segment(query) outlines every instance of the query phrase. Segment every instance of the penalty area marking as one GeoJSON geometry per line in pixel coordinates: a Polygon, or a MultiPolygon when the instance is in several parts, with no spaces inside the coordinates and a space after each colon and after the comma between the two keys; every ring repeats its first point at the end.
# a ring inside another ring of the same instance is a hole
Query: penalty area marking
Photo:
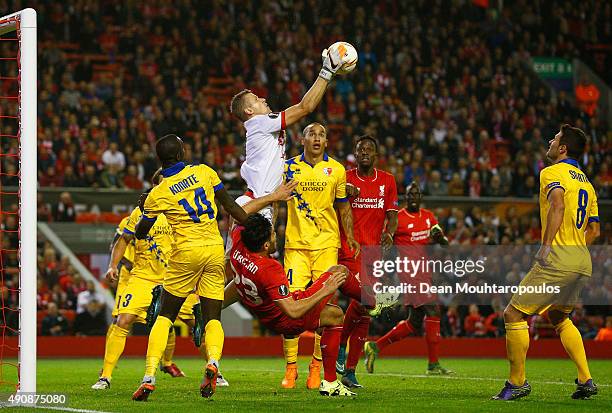
{"type": "MultiPolygon", "coordinates": [[[[414,374],[390,373],[374,373],[373,376],[403,377],[404,378],[421,378],[436,379],[459,380],[488,381],[498,381],[503,380],[503,378],[477,377],[471,377],[451,375],[436,375],[414,374]]],[[[286,370],[274,369],[232,369],[232,371],[251,372],[283,373],[286,370]]],[[[561,385],[575,385],[575,383],[571,383],[555,381],[528,381],[532,384],[561,385]]],[[[596,383],[598,387],[612,387],[612,384],[604,384],[596,383]]]]}

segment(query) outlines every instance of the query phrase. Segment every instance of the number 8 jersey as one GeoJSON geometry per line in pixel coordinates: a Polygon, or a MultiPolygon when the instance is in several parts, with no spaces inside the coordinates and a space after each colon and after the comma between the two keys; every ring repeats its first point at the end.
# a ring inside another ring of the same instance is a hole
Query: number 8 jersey
{"type": "Polygon", "coordinates": [[[597,198],[593,187],[586,176],[581,170],[577,161],[568,158],[543,169],[540,174],[540,190],[539,199],[542,230],[542,237],[546,231],[547,217],[550,207],[548,197],[551,191],[557,188],[564,189],[564,215],[560,228],[552,242],[551,257],[551,264],[558,269],[587,275],[591,275],[591,262],[590,255],[586,246],[585,232],[589,222],[599,222],[597,198]]]}
{"type": "Polygon", "coordinates": [[[147,220],[155,220],[159,214],[164,214],[174,233],[175,249],[186,249],[199,246],[223,245],[216,218],[217,208],[214,200],[215,192],[223,188],[223,184],[215,171],[206,165],[185,165],[182,161],[162,171],[163,181],[152,189],[145,202],[143,218],[147,220]]]}

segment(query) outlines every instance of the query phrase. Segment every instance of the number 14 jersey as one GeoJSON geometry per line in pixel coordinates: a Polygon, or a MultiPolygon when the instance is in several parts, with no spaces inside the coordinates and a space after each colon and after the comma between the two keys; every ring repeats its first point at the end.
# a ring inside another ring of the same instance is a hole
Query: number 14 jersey
{"type": "Polygon", "coordinates": [[[199,246],[218,245],[223,245],[216,218],[217,212],[217,207],[215,203],[215,192],[223,188],[223,184],[215,171],[206,165],[185,165],[182,161],[170,167],[162,170],[163,181],[152,189],[145,203],[143,218],[147,220],[155,220],[159,214],[164,214],[174,233],[175,249],[186,249],[199,246]]]}

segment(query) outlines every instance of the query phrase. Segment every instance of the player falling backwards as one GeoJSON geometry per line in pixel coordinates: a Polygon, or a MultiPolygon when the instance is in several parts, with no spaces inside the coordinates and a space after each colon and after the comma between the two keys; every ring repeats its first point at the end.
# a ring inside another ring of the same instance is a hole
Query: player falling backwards
{"type": "Polygon", "coordinates": [[[586,399],[597,393],[597,388],[591,377],[581,335],[568,316],[573,310],[583,286],[590,280],[592,268],[588,247],[600,234],[597,198],[593,188],[577,161],[583,154],[587,142],[583,130],[564,124],[550,143],[546,156],[554,164],[540,171],[540,192],[539,199],[542,230],[542,244],[535,256],[535,264],[521,282],[520,286],[559,286],[560,294],[515,294],[504,312],[507,355],[510,365],[510,375],[503,389],[493,398],[499,400],[513,400],[529,395],[532,386],[526,381],[525,370],[526,355],[529,345],[529,332],[526,317],[548,311],[548,317],[555,328],[566,351],[577,367],[576,389],[572,395],[572,399],[586,399]]]}
{"type": "Polygon", "coordinates": [[[307,290],[290,293],[290,287],[282,265],[277,261],[269,257],[269,253],[275,251],[271,223],[259,213],[249,216],[243,227],[238,226],[232,231],[233,246],[230,257],[235,274],[234,279],[226,288],[226,298],[238,296],[240,300],[260,321],[264,325],[280,334],[297,335],[305,331],[319,331],[321,335],[321,345],[324,370],[324,378],[319,387],[320,394],[327,396],[351,396],[355,395],[336,379],[335,364],[342,326],[343,313],[340,307],[327,303],[333,294],[343,282],[350,276],[345,266],[331,266],[307,290]]]}
{"type": "MultiPolygon", "coordinates": [[[[285,128],[299,121],[312,112],[320,102],[330,81],[343,63],[337,47],[330,47],[323,61],[323,66],[316,80],[299,103],[279,112],[272,112],[265,99],[256,95],[249,90],[243,90],[232,97],[230,105],[230,112],[241,120],[246,130],[246,158],[240,169],[241,176],[246,181],[248,189],[255,199],[271,193],[281,184],[285,159],[285,128]]],[[[269,206],[260,213],[272,221],[274,216],[273,207],[269,206]]],[[[241,202],[248,202],[248,199],[242,199],[241,202]]]]}
{"type": "MultiPolygon", "coordinates": [[[[219,361],[221,356],[224,338],[220,317],[225,285],[224,250],[216,219],[217,211],[215,196],[225,210],[240,223],[246,220],[247,214],[228,194],[216,173],[206,165],[187,165],[183,162],[184,152],[182,140],[175,135],[166,135],[156,142],[156,153],[162,165],[162,182],[153,189],[145,202],[143,214],[135,229],[136,239],[145,239],[159,216],[164,214],[174,234],[175,240],[168,262],[169,267],[164,278],[160,312],[149,335],[145,374],[140,386],[133,395],[134,400],[145,401],[155,388],[155,374],[167,340],[168,334],[187,296],[195,290],[200,299],[203,317],[205,349],[208,357],[200,390],[202,397],[211,397],[215,392],[219,361]]],[[[268,202],[276,200],[271,193],[268,200],[261,200],[260,208],[266,206],[268,202]]]]}
{"type": "MultiPolygon", "coordinates": [[[[438,350],[440,339],[440,318],[441,314],[439,306],[426,297],[418,297],[428,302],[421,305],[416,304],[410,306],[408,319],[400,322],[386,334],[375,341],[365,343],[364,348],[366,369],[371,374],[374,369],[374,363],[380,351],[391,344],[418,332],[424,324],[425,336],[428,353],[428,365],[426,373],[433,375],[443,375],[452,374],[452,371],[441,366],[438,357],[438,350]]],[[[431,211],[420,207],[422,199],[422,194],[417,183],[413,181],[406,189],[405,206],[398,214],[398,224],[395,236],[395,246],[416,246],[427,245],[433,242],[442,245],[447,245],[448,241],[438,223],[437,219],[431,211]]]]}
{"type": "MultiPolygon", "coordinates": [[[[390,174],[375,167],[378,156],[378,141],[370,135],[363,135],[357,139],[354,152],[357,162],[357,168],[346,171],[347,193],[352,210],[355,240],[362,246],[381,246],[387,250],[393,245],[393,238],[397,228],[397,219],[398,205],[395,178],[390,174]]],[[[337,364],[337,372],[343,375],[342,383],[349,387],[361,387],[355,376],[355,369],[368,334],[371,319],[365,307],[360,304],[358,300],[351,300],[345,315],[337,364]],[[350,340],[348,358],[345,351],[350,340]]],[[[354,274],[360,275],[362,254],[355,256],[346,242],[345,232],[341,230],[341,248],[339,252],[339,264],[345,265],[354,274]]]]}
{"type": "MultiPolygon", "coordinates": [[[[132,326],[136,322],[144,323],[153,298],[153,291],[155,287],[162,284],[167,268],[168,257],[173,240],[172,231],[164,215],[160,215],[146,239],[142,240],[134,240],[134,234],[135,226],[142,214],[142,209],[148,193],[144,193],[139,200],[139,206],[134,209],[128,218],[121,235],[114,244],[111,253],[111,261],[106,276],[111,282],[115,282],[119,274],[118,266],[123,259],[128,246],[132,245],[134,250],[133,257],[133,264],[127,284],[122,290],[117,292],[117,301],[118,317],[116,323],[107,336],[103,369],[99,379],[91,388],[97,390],[110,388],[112,373],[124,349],[127,336],[132,326]]],[[[181,377],[185,374],[171,361],[175,345],[175,335],[173,327],[170,331],[162,362],[162,370],[174,377],[181,377]]],[[[180,309],[179,319],[194,328],[194,316],[193,305],[199,305],[199,299],[195,294],[191,294],[180,309]]],[[[153,182],[157,181],[154,177],[153,182]]]]}
{"type": "MultiPolygon", "coordinates": [[[[338,250],[340,246],[338,215],[346,236],[346,243],[354,255],[358,254],[360,248],[353,235],[353,222],[351,210],[346,193],[346,172],[344,166],[326,154],[327,140],[327,131],[320,123],[312,123],[304,128],[302,142],[305,151],[300,155],[285,161],[285,179],[300,182],[293,197],[287,204],[288,213],[286,228],[284,265],[291,292],[305,289],[308,284],[315,281],[332,266],[338,264],[338,250]],[[337,216],[334,206],[339,210],[337,216]]],[[[284,335],[283,343],[286,362],[286,372],[281,384],[283,388],[294,388],[297,375],[298,336],[284,335]]],[[[320,372],[322,358],[320,344],[321,336],[315,333],[315,344],[312,361],[309,366],[309,374],[306,385],[310,389],[318,389],[321,383],[320,372]]],[[[343,284],[342,293],[358,300],[362,297],[359,282],[343,284]]]]}

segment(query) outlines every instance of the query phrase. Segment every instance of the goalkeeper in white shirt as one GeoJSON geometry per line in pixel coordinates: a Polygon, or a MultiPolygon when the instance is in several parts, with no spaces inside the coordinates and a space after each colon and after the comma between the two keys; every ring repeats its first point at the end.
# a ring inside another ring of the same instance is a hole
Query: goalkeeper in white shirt
{"type": "MultiPolygon", "coordinates": [[[[231,113],[242,121],[246,130],[246,159],[240,170],[242,178],[246,181],[249,191],[249,196],[242,196],[236,201],[243,206],[251,197],[258,198],[271,193],[280,185],[282,181],[285,158],[285,137],[284,130],[289,126],[299,121],[313,111],[319,104],[329,83],[338,70],[344,63],[340,55],[338,48],[334,46],[323,52],[323,66],[315,82],[298,104],[292,106],[281,112],[272,112],[265,99],[259,97],[247,89],[241,91],[232,98],[230,106],[231,113]]],[[[259,212],[273,222],[273,207],[270,206],[259,212]]]]}

